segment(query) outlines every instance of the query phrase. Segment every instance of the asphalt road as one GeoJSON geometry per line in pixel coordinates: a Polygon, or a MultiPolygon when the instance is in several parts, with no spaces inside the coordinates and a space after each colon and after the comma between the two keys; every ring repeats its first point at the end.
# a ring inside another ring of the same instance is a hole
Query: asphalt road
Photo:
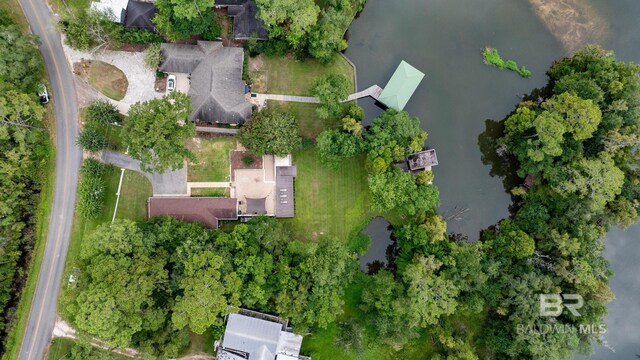
{"type": "Polygon", "coordinates": [[[44,353],[51,339],[56,315],[57,300],[68,247],[76,194],[78,172],[82,156],[80,149],[74,144],[78,132],[77,121],[77,104],[72,74],[64,55],[59,34],[56,29],[54,19],[44,0],[18,0],[29,22],[32,32],[41,38],[40,48],[43,55],[51,86],[49,92],[55,106],[56,122],[56,170],[54,196],[45,251],[30,312],[27,326],[19,354],[19,359],[43,359],[44,353]]]}

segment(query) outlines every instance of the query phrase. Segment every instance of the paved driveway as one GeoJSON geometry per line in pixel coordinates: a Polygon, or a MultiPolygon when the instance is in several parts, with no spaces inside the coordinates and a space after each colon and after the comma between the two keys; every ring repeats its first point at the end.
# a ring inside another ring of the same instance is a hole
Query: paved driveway
{"type": "Polygon", "coordinates": [[[185,163],[182,169],[174,171],[169,170],[164,173],[150,173],[142,171],[140,167],[140,162],[131,158],[130,156],[120,153],[108,151],[103,151],[100,158],[104,162],[119,167],[135,171],[145,175],[151,182],[154,196],[173,195],[173,196],[180,195],[188,196],[187,183],[187,165],[185,163]]]}

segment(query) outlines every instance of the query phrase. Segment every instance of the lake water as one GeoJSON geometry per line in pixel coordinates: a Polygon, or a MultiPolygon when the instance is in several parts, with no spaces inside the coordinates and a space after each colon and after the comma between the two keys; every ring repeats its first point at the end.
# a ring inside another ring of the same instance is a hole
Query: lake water
{"type": "MultiPolygon", "coordinates": [[[[500,120],[515,109],[521,95],[546,84],[545,72],[552,62],[566,54],[569,47],[567,39],[551,32],[554,19],[541,19],[534,10],[546,10],[544,6],[533,7],[552,0],[368,0],[365,9],[349,30],[349,47],[345,54],[357,65],[358,88],[363,89],[373,84],[384,86],[401,60],[405,60],[427,75],[405,109],[421,119],[423,129],[429,133],[427,145],[436,149],[440,165],[434,168],[435,184],[439,187],[442,205],[439,212],[447,219],[449,231],[464,234],[472,240],[477,239],[480,230],[509,215],[510,197],[500,177],[492,176],[492,167],[484,163],[478,136],[485,131],[487,119],[500,120]],[[533,72],[532,78],[524,79],[512,72],[499,70],[483,64],[481,50],[485,46],[497,47],[504,59],[513,59],[533,72]]],[[[635,225],[626,232],[612,231],[606,239],[607,247],[605,255],[618,275],[611,279],[611,287],[618,297],[610,304],[610,315],[605,319],[610,330],[606,337],[615,353],[603,347],[597,347],[594,359],[630,359],[640,352],[640,260],[640,226],[635,225]]],[[[619,60],[640,62],[640,0],[576,0],[589,7],[589,14],[599,25],[597,39],[604,47],[615,51],[619,60]]],[[[361,103],[369,118],[381,112],[370,99],[361,103]]]]}
{"type": "Polygon", "coordinates": [[[374,273],[388,265],[389,254],[393,252],[393,247],[394,243],[391,238],[391,234],[390,225],[388,221],[381,217],[376,217],[370,221],[368,225],[361,232],[369,236],[370,244],[367,252],[359,258],[360,266],[361,270],[367,273],[374,273]]]}

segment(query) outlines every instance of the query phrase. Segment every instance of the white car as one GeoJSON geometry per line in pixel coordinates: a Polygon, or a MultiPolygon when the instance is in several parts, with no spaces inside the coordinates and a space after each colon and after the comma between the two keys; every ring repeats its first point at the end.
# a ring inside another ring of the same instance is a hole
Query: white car
{"type": "Polygon", "coordinates": [[[167,81],[167,92],[171,92],[175,91],[176,85],[176,76],[174,75],[169,75],[167,81]]]}
{"type": "Polygon", "coordinates": [[[43,84],[41,84],[38,92],[38,96],[39,96],[41,104],[47,104],[49,101],[49,97],[47,89],[45,85],[43,84]]]}

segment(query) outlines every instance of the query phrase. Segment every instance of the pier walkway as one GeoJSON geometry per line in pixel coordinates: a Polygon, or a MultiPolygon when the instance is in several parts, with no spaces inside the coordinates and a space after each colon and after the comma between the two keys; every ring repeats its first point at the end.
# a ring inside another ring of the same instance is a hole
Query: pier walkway
{"type": "MultiPolygon", "coordinates": [[[[252,99],[260,108],[264,107],[267,100],[272,100],[288,102],[295,102],[319,104],[320,102],[317,98],[308,96],[281,95],[279,94],[253,94],[255,95],[252,99]]],[[[364,90],[350,95],[342,102],[354,101],[354,100],[366,97],[371,97],[376,100],[378,99],[383,89],[377,85],[374,85],[364,90]]]]}

